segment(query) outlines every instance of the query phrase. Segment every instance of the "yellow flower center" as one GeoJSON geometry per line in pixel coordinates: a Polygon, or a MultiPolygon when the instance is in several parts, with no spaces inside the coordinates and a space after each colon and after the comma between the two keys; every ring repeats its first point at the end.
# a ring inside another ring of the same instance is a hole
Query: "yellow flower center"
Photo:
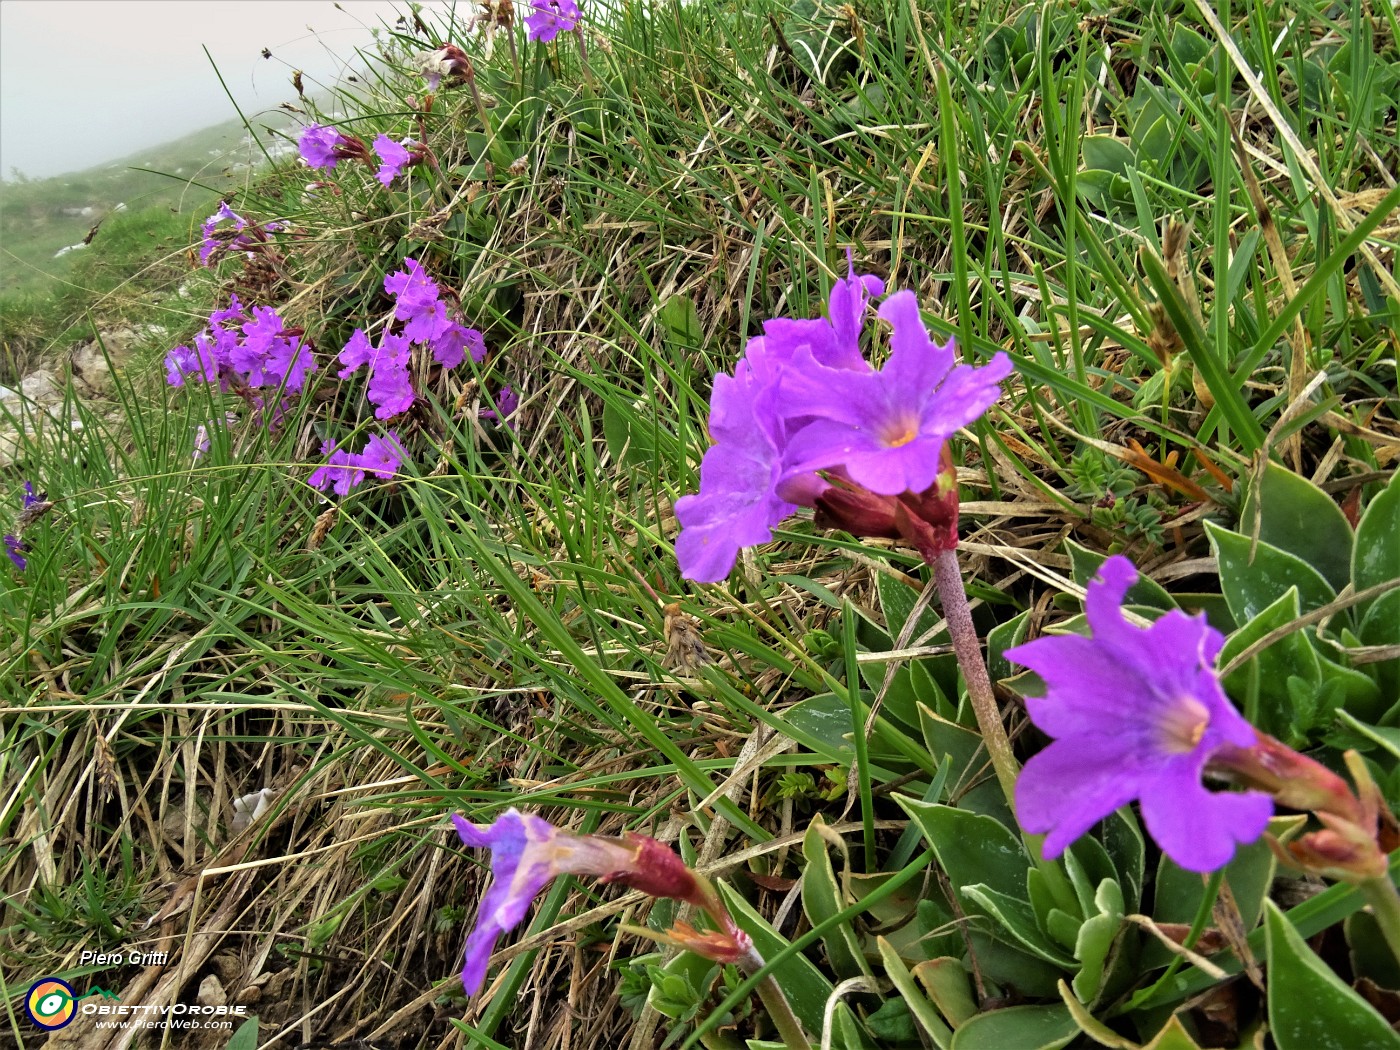
{"type": "Polygon", "coordinates": [[[896,448],[906,445],[915,439],[918,435],[918,419],[906,418],[895,421],[885,432],[884,443],[887,447],[896,448]]]}
{"type": "Polygon", "coordinates": [[[1194,750],[1202,739],[1210,721],[1209,710],[1199,701],[1190,697],[1181,697],[1166,713],[1159,724],[1162,748],[1171,753],[1186,754],[1194,750]]]}

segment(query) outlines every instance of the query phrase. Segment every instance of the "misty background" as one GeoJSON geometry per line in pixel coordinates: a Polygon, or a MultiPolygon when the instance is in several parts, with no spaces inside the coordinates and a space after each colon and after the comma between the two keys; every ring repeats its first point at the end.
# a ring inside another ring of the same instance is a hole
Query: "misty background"
{"type": "Polygon", "coordinates": [[[85,169],[237,117],[230,94],[248,117],[297,99],[290,76],[300,68],[308,95],[319,95],[362,66],[354,51],[373,44],[372,28],[389,26],[409,7],[384,0],[153,0],[0,0],[0,176],[39,178],[85,169]]]}

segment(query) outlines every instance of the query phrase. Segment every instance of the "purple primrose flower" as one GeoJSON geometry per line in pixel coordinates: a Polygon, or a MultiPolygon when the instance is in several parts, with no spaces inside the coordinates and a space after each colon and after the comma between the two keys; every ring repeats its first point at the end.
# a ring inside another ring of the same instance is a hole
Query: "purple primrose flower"
{"type": "Polygon", "coordinates": [[[1054,858],[1098,821],[1137,798],[1147,828],[1169,858],[1186,870],[1210,872],[1229,862],[1237,846],[1255,841],[1263,832],[1274,808],[1264,792],[1210,792],[1201,777],[1214,752],[1253,746],[1258,734],[1226,699],[1213,666],[1224,640],[1205,620],[1173,609],[1144,630],[1124,620],[1121,604],[1137,573],[1128,558],[1108,557],[1088,587],[1085,608],[1092,637],[1073,634],[1045,637],[1005,651],[1005,658],[1033,669],[1046,683],[1047,693],[1026,701],[1030,718],[1054,742],[1027,762],[1016,785],[1018,821],[1030,833],[1046,833],[1045,856],[1054,858]]]}
{"type": "Polygon", "coordinates": [[[3,540],[6,554],[19,571],[25,571],[28,563],[23,554],[29,550],[28,545],[20,541],[15,535],[4,535],[3,540]]]}
{"type": "Polygon", "coordinates": [[[576,0],[537,0],[531,4],[535,13],[524,18],[527,28],[527,38],[532,41],[550,42],[561,32],[574,31],[580,19],[580,13],[576,0]]]}
{"type": "MultiPolygon", "coordinates": [[[[476,994],[483,985],[492,950],[499,937],[522,922],[532,901],[554,877],[563,874],[587,874],[655,896],[685,901],[705,910],[721,929],[708,935],[688,937],[686,946],[714,958],[732,962],[752,945],[745,934],[735,926],[710,885],[686,867],[673,850],[646,836],[628,833],[619,838],[575,834],[552,826],[546,820],[509,808],[489,826],[476,825],[453,813],[452,820],[464,845],[487,848],[492,851],[492,882],[483,899],[476,924],[467,939],[462,981],[468,995],[476,994]]],[[[678,925],[677,932],[694,936],[695,930],[678,925]]]]}
{"type": "Polygon", "coordinates": [[[676,541],[676,555],[686,578],[702,582],[717,582],[727,577],[741,548],[772,540],[772,528],[796,510],[796,504],[781,497],[778,491],[784,465],[779,444],[779,420],[771,404],[772,387],[761,384],[746,361],[739,362],[734,376],[716,375],[712,393],[709,425],[714,444],[706,451],[700,467],[700,492],[677,499],[674,509],[682,530],[676,541]]]}
{"type": "Polygon", "coordinates": [[[299,138],[299,150],[301,158],[310,168],[327,170],[335,168],[340,158],[335,150],[346,138],[335,128],[312,123],[304,129],[299,138]]]}
{"type": "Polygon", "coordinates": [[[931,340],[921,318],[913,291],[895,292],[880,305],[879,316],[893,326],[890,357],[880,371],[862,372],[830,368],[818,362],[810,349],[800,348],[781,384],[787,415],[814,418],[789,439],[786,451],[793,472],[843,466],[850,480],[881,496],[924,491],[932,485],[940,470],[939,456],[944,442],[960,429],[979,418],[999,397],[1001,381],[1013,370],[1011,360],[1001,352],[982,368],[956,364],[953,340],[940,347],[931,340]]]}
{"type": "Polygon", "coordinates": [[[344,497],[364,480],[365,472],[359,463],[356,455],[338,447],[332,443],[328,442],[322,444],[322,453],[328,456],[326,464],[313,472],[308,479],[308,485],[323,490],[330,488],[335,494],[344,497]]]}
{"type": "Polygon", "coordinates": [[[389,430],[385,436],[371,435],[359,456],[359,465],[370,475],[385,480],[392,478],[400,469],[406,456],[397,431],[389,430]]]}
{"type": "Polygon", "coordinates": [[[406,147],[411,141],[405,138],[402,142],[396,142],[385,134],[381,134],[373,141],[373,148],[382,163],[376,173],[376,177],[386,188],[411,164],[416,162],[417,158],[406,147]]]}
{"type": "MultiPolygon", "coordinates": [[[[860,341],[869,299],[884,292],[883,282],[871,275],[856,275],[848,253],[848,275],[833,286],[825,319],[774,319],[764,323],[763,334],[750,340],[733,376],[715,377],[709,424],[713,444],[702,459],[699,494],[679,498],[674,508],[682,530],[675,545],[683,577],[699,582],[719,582],[729,573],[741,548],[772,540],[772,528],[800,506],[819,506],[819,521],[855,528],[857,519],[880,526],[864,535],[901,535],[926,551],[937,545],[922,512],[939,477],[951,469],[943,447],[954,432],[981,416],[995,400],[1012,363],[1000,352],[981,368],[956,364],[952,342],[936,347],[924,326],[912,291],[897,292],[882,303],[878,315],[893,326],[890,357],[881,370],[873,370],[861,352],[860,341]],[[822,503],[836,483],[846,514],[837,513],[837,503],[822,503]],[[866,508],[858,516],[848,508],[866,508]]],[[[956,544],[955,513],[948,533],[956,544]]]]}
{"type": "Polygon", "coordinates": [[[496,409],[482,408],[479,412],[479,418],[483,420],[503,422],[505,426],[513,430],[516,428],[516,422],[510,418],[519,407],[519,396],[510,385],[502,385],[495,397],[496,409]]]}

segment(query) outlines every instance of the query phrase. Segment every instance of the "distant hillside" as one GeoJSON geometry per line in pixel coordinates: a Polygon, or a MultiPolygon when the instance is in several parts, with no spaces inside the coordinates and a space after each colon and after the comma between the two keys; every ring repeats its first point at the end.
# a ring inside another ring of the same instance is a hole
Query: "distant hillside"
{"type": "Polygon", "coordinates": [[[54,278],[64,278],[85,237],[95,224],[116,212],[141,210],[158,206],[188,217],[191,227],[203,218],[212,202],[245,183],[256,168],[296,151],[291,142],[278,139],[277,133],[293,130],[302,118],[300,113],[272,110],[248,117],[263,145],[259,149],[240,119],[232,119],[86,170],[43,179],[0,182],[0,292],[38,290],[54,278]]]}

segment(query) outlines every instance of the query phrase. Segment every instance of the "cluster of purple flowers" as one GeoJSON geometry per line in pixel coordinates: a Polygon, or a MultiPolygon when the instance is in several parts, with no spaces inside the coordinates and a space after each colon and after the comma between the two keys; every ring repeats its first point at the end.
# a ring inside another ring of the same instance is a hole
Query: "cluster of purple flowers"
{"type": "Polygon", "coordinates": [[[340,159],[354,159],[372,165],[378,160],[376,177],[386,188],[409,166],[423,160],[427,154],[420,145],[407,138],[397,141],[384,134],[378,135],[373,144],[374,156],[361,140],[354,136],[346,135],[334,128],[312,123],[302,131],[298,142],[301,159],[312,169],[325,170],[334,169],[340,159]]]}
{"type": "Polygon", "coordinates": [[[202,242],[199,256],[201,265],[210,266],[221,253],[236,251],[255,251],[267,243],[267,234],[284,230],[284,224],[272,221],[253,225],[222,201],[216,212],[209,216],[201,226],[202,242]],[[232,227],[222,227],[223,222],[232,222],[232,227]]]}
{"type": "Polygon", "coordinates": [[[221,390],[233,388],[280,388],[291,393],[302,390],[308,374],[317,368],[310,348],[300,329],[288,328],[274,309],[257,305],[247,311],[235,293],[228,307],[211,313],[206,330],[195,336],[194,346],[177,346],[165,358],[168,384],[181,387],[191,378],[208,383],[218,382],[221,390]]]}
{"type": "Polygon", "coordinates": [[[936,346],[923,323],[913,291],[897,291],[882,302],[877,315],[893,327],[890,357],[879,371],[870,366],[859,345],[869,297],[882,295],[884,282],[871,275],[856,275],[852,266],[847,277],[832,288],[827,319],[776,319],[765,322],[763,335],[751,339],[733,374],[715,377],[708,425],[714,444],[702,459],[699,493],[679,498],[674,508],[682,529],[675,546],[683,577],[700,582],[717,582],[727,576],[741,548],[772,540],[772,528],[803,504],[826,512],[829,520],[867,535],[907,535],[925,495],[934,491],[941,471],[944,444],[953,433],[981,416],[999,395],[1001,382],[1013,369],[1003,352],[981,368],[957,363],[952,342],[936,346]],[[879,529],[856,529],[856,518],[879,522],[879,529]],[[858,513],[839,513],[858,501],[858,513]]]}
{"type": "Polygon", "coordinates": [[[356,328],[338,357],[343,367],[337,375],[347,379],[365,364],[369,370],[367,398],[376,407],[375,416],[385,420],[408,410],[415,399],[410,367],[413,344],[425,345],[439,364],[449,369],[460,365],[468,354],[476,363],[485,359],[486,347],[480,331],[466,327],[448,316],[446,304],[441,300],[438,286],[415,259],[407,258],[402,269],[385,277],[384,291],[395,298],[394,319],[403,324],[399,333],[383,332],[376,347],[362,329],[356,328]]]}
{"type": "MultiPolygon", "coordinates": [[[[29,546],[20,540],[17,535],[8,534],[3,536],[2,542],[7,556],[19,571],[27,569],[28,562],[24,555],[30,550],[29,546]]],[[[45,495],[35,493],[32,482],[26,480],[23,485],[23,494],[20,518],[21,524],[42,505],[46,507],[45,495]]]]}
{"type": "Polygon", "coordinates": [[[560,33],[575,30],[580,20],[580,10],[575,0],[539,0],[532,5],[535,13],[524,19],[527,29],[527,38],[532,41],[550,42],[560,33]]]}
{"type": "Polygon", "coordinates": [[[360,484],[370,475],[386,481],[399,471],[406,456],[397,431],[391,430],[384,436],[372,435],[359,453],[352,453],[329,442],[322,445],[322,453],[328,456],[327,464],[312,472],[307,484],[323,491],[330,490],[343,497],[360,484]]]}

